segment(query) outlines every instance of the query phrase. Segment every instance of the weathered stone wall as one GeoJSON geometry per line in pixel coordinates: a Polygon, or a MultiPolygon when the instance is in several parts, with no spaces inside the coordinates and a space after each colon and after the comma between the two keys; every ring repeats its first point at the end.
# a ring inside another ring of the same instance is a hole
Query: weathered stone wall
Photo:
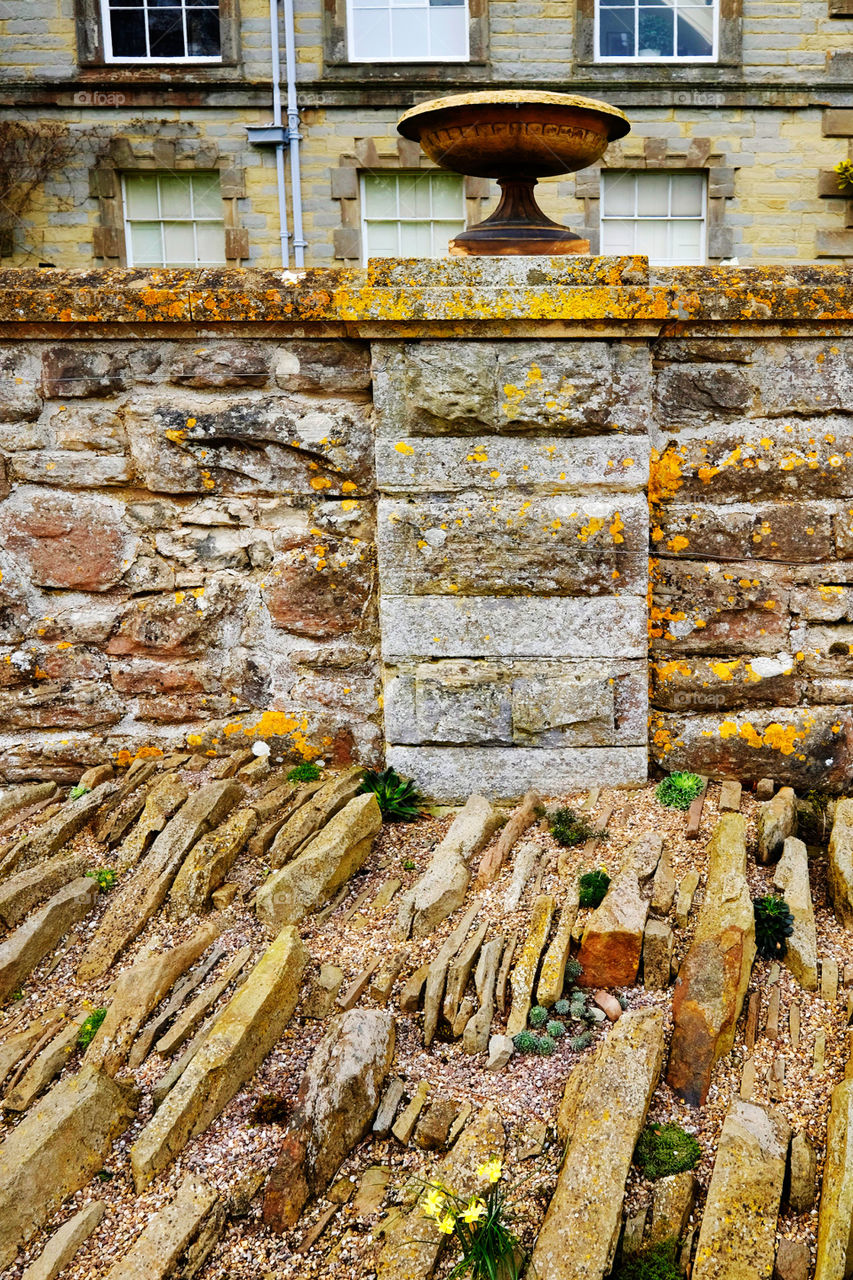
{"type": "Polygon", "coordinates": [[[75,776],[83,765],[117,754],[189,745],[213,752],[263,736],[279,755],[389,761],[447,799],[481,786],[494,794],[645,777],[648,751],[660,765],[841,788],[853,764],[853,293],[842,269],[649,272],[644,259],[494,260],[375,264],[366,272],[0,273],[0,777],[75,776]]]}

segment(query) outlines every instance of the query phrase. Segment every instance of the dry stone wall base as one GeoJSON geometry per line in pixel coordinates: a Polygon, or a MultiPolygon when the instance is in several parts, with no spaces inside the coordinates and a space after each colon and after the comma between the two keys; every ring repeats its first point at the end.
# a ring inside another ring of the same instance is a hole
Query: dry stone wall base
{"type": "Polygon", "coordinates": [[[664,1028],[661,1010],[629,1011],[613,1027],[583,1072],[583,1080],[570,1125],[566,1152],[555,1191],[534,1248],[531,1263],[538,1280],[602,1280],[610,1271],[619,1237],[625,1185],[634,1151],[662,1066],[664,1050],[664,1028]]]}
{"type": "Polygon", "coordinates": [[[277,868],[284,866],[305,844],[314,835],[359,793],[363,775],[361,769],[352,769],[324,784],[316,783],[303,784],[290,802],[293,813],[280,828],[272,843],[269,856],[270,866],[277,868]]]}
{"type": "Polygon", "coordinates": [[[0,884],[0,919],[9,928],[13,928],[21,922],[30,910],[40,902],[71,881],[83,875],[91,856],[85,852],[68,855],[58,855],[29,869],[14,874],[0,884]]]}
{"type": "Polygon", "coordinates": [[[737,1099],[731,1107],[723,1126],[702,1221],[693,1272],[694,1280],[758,1280],[770,1276],[773,1267],[777,1223],[785,1174],[790,1136],[789,1126],[779,1112],[737,1099]]]}
{"type": "Polygon", "coordinates": [[[55,1086],[39,1106],[27,1115],[0,1146],[0,1268],[10,1264],[20,1246],[26,1243],[68,1196],[87,1184],[106,1159],[113,1140],[132,1120],[136,1106],[136,1093],[129,1085],[117,1083],[103,1073],[86,1067],[55,1086]]]}
{"type": "Polygon", "coordinates": [[[217,1018],[206,1039],[156,1113],[141,1132],[131,1150],[131,1163],[136,1190],[141,1191],[183,1148],[191,1137],[203,1132],[257,1068],[280,1037],[295,1008],[308,955],[295,928],[285,927],[262,957],[248,979],[217,1018]]]}
{"type": "Polygon", "coordinates": [[[212,892],[222,884],[240,852],[251,836],[257,825],[257,817],[252,809],[242,809],[231,815],[227,821],[200,839],[192,848],[183,863],[172,885],[169,896],[169,910],[174,919],[183,920],[195,914],[201,914],[208,906],[212,892]]]}

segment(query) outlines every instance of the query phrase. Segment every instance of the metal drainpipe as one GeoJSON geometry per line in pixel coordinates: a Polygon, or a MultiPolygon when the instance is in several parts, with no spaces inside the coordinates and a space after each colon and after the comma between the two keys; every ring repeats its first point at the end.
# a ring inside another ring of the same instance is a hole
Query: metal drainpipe
{"type": "Polygon", "coordinates": [[[296,268],[304,267],[304,252],[308,242],[304,240],[300,156],[300,118],[297,100],[296,82],[295,33],[293,0],[284,0],[286,77],[287,81],[287,114],[290,151],[294,258],[296,268]]]}
{"type": "MultiPolygon", "coordinates": [[[[270,25],[272,68],[274,125],[279,127],[283,125],[282,112],[279,14],[279,0],[270,0],[270,25]]],[[[284,144],[278,144],[276,148],[276,162],[282,267],[289,268],[289,237],[286,202],[284,144]]]]}

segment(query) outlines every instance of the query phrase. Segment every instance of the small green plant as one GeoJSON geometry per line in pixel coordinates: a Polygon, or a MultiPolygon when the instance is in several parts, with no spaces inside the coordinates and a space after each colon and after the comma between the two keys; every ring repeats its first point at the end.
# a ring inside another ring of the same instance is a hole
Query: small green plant
{"type": "Polygon", "coordinates": [[[502,1162],[494,1157],[478,1167],[476,1176],[486,1184],[483,1194],[464,1197],[441,1183],[428,1184],[428,1189],[421,1202],[423,1216],[434,1222],[441,1234],[454,1237],[461,1251],[461,1259],[448,1275],[448,1280],[460,1280],[464,1277],[476,1280],[520,1280],[526,1260],[519,1240],[509,1225],[511,1218],[508,1199],[501,1185],[502,1162]]]}
{"type": "Polygon", "coordinates": [[[571,1002],[566,999],[559,999],[554,1006],[554,1012],[561,1017],[569,1016],[571,1012],[571,1002]]]}
{"type": "Polygon", "coordinates": [[[660,782],[657,787],[655,793],[657,800],[666,807],[686,811],[702,791],[704,784],[701,778],[697,774],[688,772],[674,772],[660,782]]]}
{"type": "Polygon", "coordinates": [[[107,1008],[98,1008],[88,1015],[80,1028],[77,1038],[77,1045],[84,1050],[90,1045],[107,1014],[107,1008]]]}
{"type": "Polygon", "coordinates": [[[291,769],[286,776],[288,781],[296,783],[304,783],[318,780],[321,776],[321,770],[314,762],[303,762],[291,769]]]}
{"type": "Polygon", "coordinates": [[[559,1020],[549,1020],[546,1025],[546,1032],[552,1039],[556,1040],[562,1037],[566,1033],[566,1028],[563,1022],[559,1020]]]}
{"type": "Polygon", "coordinates": [[[366,769],[359,793],[371,792],[376,795],[383,819],[390,822],[411,822],[422,816],[421,809],[422,798],[411,780],[402,778],[390,767],[381,772],[366,769]]]}
{"type": "Polygon", "coordinates": [[[791,936],[794,930],[794,918],[784,897],[768,895],[763,897],[753,900],[756,936],[756,945],[759,956],[766,959],[779,959],[785,957],[787,950],[787,938],[791,936]]]}
{"type": "Polygon", "coordinates": [[[24,988],[18,988],[13,991],[11,998],[13,1002],[17,1002],[21,1001],[24,997],[24,988]]]}
{"type": "Polygon", "coordinates": [[[583,965],[575,958],[569,958],[566,963],[565,970],[565,982],[569,985],[574,985],[583,973],[583,965]]]}
{"type": "Polygon", "coordinates": [[[109,867],[102,867],[85,873],[87,877],[96,879],[100,892],[105,893],[112,889],[115,885],[117,881],[117,874],[115,870],[109,867]]]}
{"type": "Polygon", "coordinates": [[[594,871],[583,873],[579,879],[579,906],[583,908],[597,908],[603,900],[611,881],[605,869],[601,868],[594,871]]]}
{"type": "Polygon", "coordinates": [[[574,1021],[585,1019],[589,1011],[586,996],[582,991],[576,991],[572,993],[569,1012],[571,1017],[574,1021]]]}
{"type": "Polygon", "coordinates": [[[69,800],[76,800],[90,793],[91,788],[81,784],[78,784],[71,788],[68,796],[69,800]]]}
{"type": "Polygon", "coordinates": [[[95,1176],[103,1183],[107,1183],[113,1180],[115,1173],[108,1169],[104,1168],[97,1171],[95,1176]]]}
{"type": "Polygon", "coordinates": [[[677,1249],[677,1240],[670,1238],[626,1260],[613,1274],[613,1280],[681,1280],[681,1273],[676,1265],[677,1249]]]}
{"type": "Polygon", "coordinates": [[[531,1006],[528,1017],[530,1025],[535,1028],[539,1028],[543,1026],[547,1020],[548,1014],[547,1009],[538,1005],[531,1006]]]}
{"type": "Polygon", "coordinates": [[[608,834],[606,830],[593,828],[586,819],[569,808],[561,808],[552,815],[550,822],[550,831],[557,842],[564,847],[573,847],[593,839],[607,839],[608,834]]]}
{"type": "Polygon", "coordinates": [[[588,1047],[594,1041],[594,1034],[589,1030],[587,1030],[569,1040],[570,1049],[574,1052],[580,1052],[588,1047]]]}
{"type": "Polygon", "coordinates": [[[701,1147],[697,1139],[675,1123],[653,1123],[646,1126],[641,1133],[634,1154],[634,1161],[646,1176],[655,1179],[685,1171],[694,1168],[701,1156],[701,1147]]]}
{"type": "Polygon", "coordinates": [[[837,183],[839,191],[847,191],[849,187],[853,186],[853,160],[841,160],[834,167],[834,171],[838,176],[837,183]]]}
{"type": "Polygon", "coordinates": [[[409,871],[416,869],[416,863],[411,859],[406,859],[403,863],[403,869],[409,871]]]}
{"type": "Polygon", "coordinates": [[[539,1039],[537,1051],[540,1056],[551,1056],[555,1051],[557,1047],[555,1039],[550,1034],[543,1034],[539,1039]]]}
{"type": "Polygon", "coordinates": [[[532,1053],[537,1051],[539,1037],[532,1032],[526,1029],[517,1033],[513,1038],[513,1043],[516,1050],[520,1053],[532,1053]]]}

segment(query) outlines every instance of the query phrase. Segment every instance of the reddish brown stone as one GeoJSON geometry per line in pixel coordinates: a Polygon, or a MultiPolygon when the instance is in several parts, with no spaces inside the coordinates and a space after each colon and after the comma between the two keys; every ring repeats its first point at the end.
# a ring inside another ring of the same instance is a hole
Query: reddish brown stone
{"type": "MultiPolygon", "coordinates": [[[[654,651],[735,655],[777,654],[789,644],[788,602],[793,581],[793,570],[790,566],[743,561],[716,564],[712,561],[674,560],[665,557],[652,560],[651,573],[653,593],[650,635],[654,651]]],[[[664,544],[657,542],[652,545],[656,553],[664,544]]]]}
{"type": "Polygon", "coordinates": [[[0,722],[6,726],[23,729],[44,728],[80,728],[114,724],[123,718],[124,710],[116,694],[103,681],[83,681],[64,686],[52,681],[40,681],[34,686],[0,691],[0,722]]]}
{"type": "Polygon", "coordinates": [[[42,386],[44,395],[49,398],[105,397],[115,394],[131,385],[131,375],[121,354],[106,347],[88,348],[74,344],[45,350],[42,359],[42,386]]]}
{"type": "Polygon", "coordinates": [[[319,639],[344,635],[356,631],[366,616],[372,595],[372,577],[369,564],[353,558],[348,564],[342,564],[339,556],[335,555],[325,541],[320,554],[313,544],[306,544],[302,549],[285,553],[278,561],[265,597],[273,624],[296,635],[319,639]]]}
{"type": "Polygon", "coordinates": [[[124,569],[124,538],[112,505],[94,498],[77,495],[73,498],[56,495],[39,494],[27,500],[20,498],[7,505],[0,517],[0,534],[7,548],[18,557],[30,580],[37,586],[94,591],[107,590],[118,582],[124,569]]]}
{"type": "Polygon", "coordinates": [[[798,665],[792,655],[786,671],[783,664],[773,658],[755,658],[755,668],[746,655],[720,655],[709,657],[690,654],[682,657],[673,653],[658,655],[651,668],[652,680],[651,700],[654,706],[669,710],[709,711],[743,706],[755,703],[794,707],[799,703],[805,681],[798,674],[798,665]]]}
{"type": "Polygon", "coordinates": [[[205,669],[202,663],[198,666],[184,663],[159,662],[151,660],[138,659],[114,664],[112,671],[112,682],[115,689],[126,694],[146,694],[182,692],[189,694],[204,692],[208,685],[204,682],[205,669]]]}
{"type": "Polygon", "coordinates": [[[730,506],[675,502],[658,510],[658,530],[662,536],[655,539],[659,555],[683,555],[724,560],[741,560],[755,555],[763,560],[805,563],[831,558],[834,553],[832,516],[816,504],[798,502],[754,504],[744,510],[733,510],[730,506]]]}
{"type": "Polygon", "coordinates": [[[195,720],[203,720],[226,715],[236,709],[227,695],[212,696],[203,694],[189,695],[182,693],[170,695],[159,695],[155,697],[140,697],[137,706],[138,718],[142,721],[167,724],[178,724],[195,720]]]}
{"type": "Polygon", "coordinates": [[[109,641],[106,652],[119,655],[130,654],[192,655],[207,652],[215,641],[220,621],[228,614],[239,614],[243,604],[243,591],[239,584],[229,580],[224,582],[214,581],[202,591],[198,590],[135,599],[123,609],[118,628],[109,641]]]}
{"type": "Polygon", "coordinates": [[[641,896],[636,874],[631,867],[614,879],[600,907],[594,912],[585,929],[578,958],[583,970],[580,981],[586,987],[605,988],[635,985],[642,952],[644,928],[648,911],[648,902],[641,896]]]}

